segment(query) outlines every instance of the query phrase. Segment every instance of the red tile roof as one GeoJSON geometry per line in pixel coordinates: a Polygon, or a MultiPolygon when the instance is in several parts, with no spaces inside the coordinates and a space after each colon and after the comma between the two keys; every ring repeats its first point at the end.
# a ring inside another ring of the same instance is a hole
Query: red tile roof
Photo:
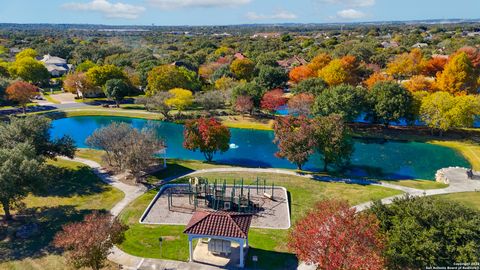
{"type": "Polygon", "coordinates": [[[248,236],[248,232],[252,218],[251,214],[218,211],[214,212],[210,211],[196,211],[185,228],[184,233],[188,234],[205,235],[238,238],[242,238],[246,239],[248,236]]]}

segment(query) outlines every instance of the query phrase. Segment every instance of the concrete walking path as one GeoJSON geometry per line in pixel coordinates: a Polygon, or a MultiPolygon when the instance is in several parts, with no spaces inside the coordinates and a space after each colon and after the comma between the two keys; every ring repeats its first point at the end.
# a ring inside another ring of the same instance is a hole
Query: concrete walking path
{"type": "MultiPolygon", "coordinates": [[[[373,185],[399,190],[407,193],[412,196],[428,196],[445,194],[463,192],[480,191],[480,180],[471,180],[467,178],[466,173],[467,169],[454,167],[440,170],[444,178],[449,184],[448,188],[424,190],[406,187],[389,183],[361,180],[318,176],[307,174],[302,174],[289,170],[231,167],[221,168],[205,169],[196,171],[186,174],[168,178],[164,182],[168,182],[179,178],[207,173],[230,172],[271,173],[297,176],[311,179],[319,181],[356,184],[373,185]]],[[[196,269],[204,270],[211,269],[221,269],[223,268],[192,262],[187,262],[157,259],[152,259],[139,257],[128,254],[114,246],[111,253],[108,257],[109,260],[124,267],[123,269],[196,269]]],[[[84,164],[92,168],[94,173],[103,181],[119,189],[125,193],[125,197],[111,209],[112,215],[117,216],[127,205],[146,192],[147,188],[143,186],[133,186],[120,182],[119,180],[105,172],[98,163],[90,160],[79,158],[75,158],[72,160],[84,164]]],[[[370,208],[373,202],[367,202],[354,206],[359,212],[370,208]]],[[[387,204],[392,203],[394,199],[404,196],[405,194],[382,199],[382,203],[387,204]]],[[[312,269],[316,267],[302,263],[297,268],[303,270],[312,269]]],[[[475,175],[479,175],[478,171],[475,175]]]]}

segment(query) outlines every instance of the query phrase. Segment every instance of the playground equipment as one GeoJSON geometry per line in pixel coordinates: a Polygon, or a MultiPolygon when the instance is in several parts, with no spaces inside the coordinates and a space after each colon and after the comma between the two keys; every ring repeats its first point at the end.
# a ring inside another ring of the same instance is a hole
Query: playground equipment
{"type": "Polygon", "coordinates": [[[226,179],[221,183],[215,179],[213,183],[209,183],[207,179],[199,178],[189,178],[189,184],[176,186],[167,189],[168,199],[168,207],[170,211],[173,206],[173,198],[178,195],[189,196],[189,203],[196,211],[200,201],[208,208],[216,210],[232,211],[244,213],[257,213],[260,209],[259,202],[253,200],[254,193],[256,193],[256,198],[261,197],[271,200],[275,200],[274,194],[275,192],[275,184],[272,182],[271,186],[267,186],[266,179],[261,180],[257,177],[250,185],[245,185],[243,179],[233,181],[233,185],[227,185],[226,179]]]}

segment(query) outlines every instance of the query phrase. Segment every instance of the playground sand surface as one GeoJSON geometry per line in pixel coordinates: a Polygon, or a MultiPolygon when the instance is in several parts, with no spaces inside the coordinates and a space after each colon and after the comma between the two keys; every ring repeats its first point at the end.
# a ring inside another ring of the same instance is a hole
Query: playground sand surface
{"type": "MultiPolygon", "coordinates": [[[[272,187],[260,188],[257,193],[257,186],[245,186],[243,190],[244,197],[248,197],[248,191],[250,188],[250,200],[259,206],[260,210],[253,215],[251,227],[258,228],[281,229],[288,229],[290,226],[290,216],[287,191],[284,187],[274,187],[273,200],[264,195],[264,193],[271,195],[272,191],[272,187]]],[[[167,185],[162,188],[146,210],[141,219],[141,223],[148,224],[159,224],[182,225],[186,225],[195,211],[195,209],[189,194],[175,194],[173,190],[183,185],[167,185]],[[170,210],[168,206],[168,195],[172,190],[172,205],[170,210]]],[[[212,210],[206,201],[203,197],[199,197],[196,210],[212,210]]],[[[227,186],[225,192],[225,196],[230,196],[232,190],[232,186],[227,186]]],[[[241,191],[237,186],[236,191],[237,196],[241,191]]]]}

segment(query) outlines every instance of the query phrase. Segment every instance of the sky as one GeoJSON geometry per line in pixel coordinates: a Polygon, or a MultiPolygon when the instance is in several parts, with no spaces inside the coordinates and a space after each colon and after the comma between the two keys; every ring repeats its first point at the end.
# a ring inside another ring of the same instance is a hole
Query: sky
{"type": "Polygon", "coordinates": [[[324,23],[413,20],[458,18],[463,19],[480,19],[480,0],[0,0],[0,23],[67,23],[121,25],[226,25],[235,24],[274,23],[324,23]]]}

